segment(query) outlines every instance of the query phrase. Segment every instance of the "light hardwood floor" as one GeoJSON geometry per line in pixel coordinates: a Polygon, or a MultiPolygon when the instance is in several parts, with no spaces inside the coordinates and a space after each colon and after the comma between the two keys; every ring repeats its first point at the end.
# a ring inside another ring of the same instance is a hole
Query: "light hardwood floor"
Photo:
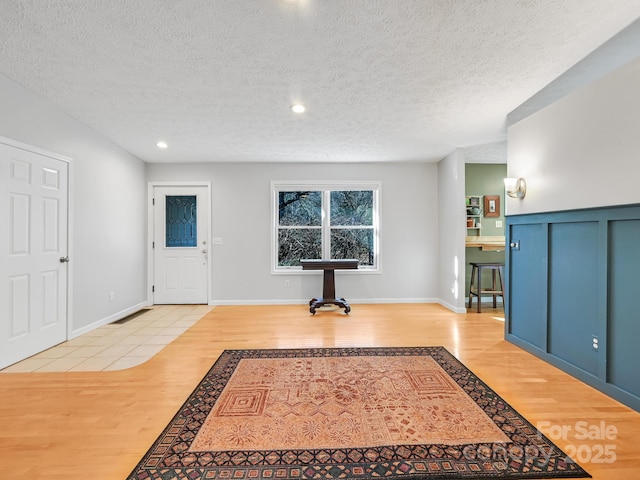
{"type": "Polygon", "coordinates": [[[304,305],[282,306],[218,306],[146,363],[125,370],[90,372],[28,373],[7,373],[0,376],[0,479],[66,479],[119,480],[127,476],[224,349],[370,346],[444,346],[507,401],[565,450],[575,449],[585,461],[580,462],[595,480],[634,479],[640,476],[640,414],[503,340],[502,310],[483,309],[483,313],[455,314],[439,305],[354,305],[349,317],[337,311],[319,312],[312,317],[304,305]],[[589,428],[595,437],[602,425],[608,428],[609,438],[580,439],[582,427],[589,428]]]}

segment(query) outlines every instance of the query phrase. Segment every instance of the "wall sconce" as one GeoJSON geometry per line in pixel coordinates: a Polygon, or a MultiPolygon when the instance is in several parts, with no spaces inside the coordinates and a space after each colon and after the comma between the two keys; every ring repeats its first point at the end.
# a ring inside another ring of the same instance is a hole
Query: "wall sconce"
{"type": "Polygon", "coordinates": [[[504,181],[506,193],[509,196],[515,198],[524,198],[526,194],[526,183],[524,178],[505,178],[504,181]]]}

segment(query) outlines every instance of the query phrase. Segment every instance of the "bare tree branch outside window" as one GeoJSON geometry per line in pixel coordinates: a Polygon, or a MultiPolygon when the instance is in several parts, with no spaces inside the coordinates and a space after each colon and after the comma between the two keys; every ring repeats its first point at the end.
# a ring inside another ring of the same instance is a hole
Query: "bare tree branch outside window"
{"type": "Polygon", "coordinates": [[[277,237],[278,267],[293,267],[300,266],[300,259],[323,259],[323,252],[327,252],[331,259],[358,259],[361,266],[375,266],[375,256],[374,191],[370,190],[301,191],[277,191],[278,204],[277,237]]]}

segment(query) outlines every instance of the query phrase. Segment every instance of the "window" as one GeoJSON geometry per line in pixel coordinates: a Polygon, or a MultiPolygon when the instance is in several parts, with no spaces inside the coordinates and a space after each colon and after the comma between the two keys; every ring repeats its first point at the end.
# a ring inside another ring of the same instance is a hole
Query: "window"
{"type": "Polygon", "coordinates": [[[378,219],[379,183],[335,183],[327,184],[274,182],[272,186],[274,227],[273,258],[274,271],[285,271],[293,269],[301,269],[300,259],[359,259],[359,268],[366,270],[378,270],[378,219]]]}

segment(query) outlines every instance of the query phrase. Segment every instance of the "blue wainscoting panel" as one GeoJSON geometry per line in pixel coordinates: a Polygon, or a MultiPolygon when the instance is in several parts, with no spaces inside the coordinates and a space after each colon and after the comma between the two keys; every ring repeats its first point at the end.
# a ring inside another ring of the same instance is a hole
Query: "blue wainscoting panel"
{"type": "Polygon", "coordinates": [[[609,231],[610,254],[609,287],[608,355],[608,381],[634,395],[640,397],[640,375],[639,371],[640,359],[640,315],[639,311],[640,299],[640,220],[619,220],[610,222],[609,231]]]}
{"type": "Polygon", "coordinates": [[[505,338],[515,344],[640,412],[640,313],[640,205],[624,205],[568,211],[507,216],[507,241],[510,246],[506,255],[506,285],[505,338]],[[593,337],[597,337],[597,349],[593,345],[593,337]]]}
{"type": "Polygon", "coordinates": [[[549,285],[548,352],[596,376],[598,372],[598,356],[601,352],[592,348],[592,335],[601,336],[598,327],[598,307],[599,297],[598,292],[599,222],[591,222],[571,222],[551,224],[549,228],[549,285]]]}
{"type": "Polygon", "coordinates": [[[547,327],[546,318],[547,288],[546,284],[547,242],[547,225],[542,223],[532,224],[516,224],[510,226],[509,235],[510,243],[517,243],[518,247],[511,249],[508,275],[509,293],[508,312],[507,317],[515,320],[507,324],[509,333],[538,348],[546,351],[546,343],[547,327]]]}

